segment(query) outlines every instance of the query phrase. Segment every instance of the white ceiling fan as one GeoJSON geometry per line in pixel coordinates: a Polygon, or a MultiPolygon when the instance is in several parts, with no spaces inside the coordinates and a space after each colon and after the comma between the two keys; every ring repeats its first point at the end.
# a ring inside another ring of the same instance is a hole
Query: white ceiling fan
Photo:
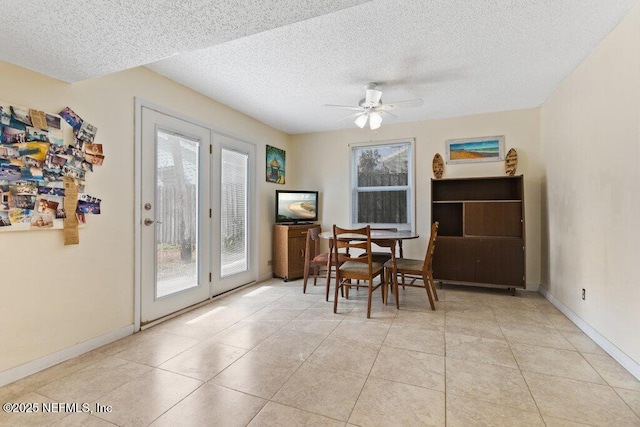
{"type": "Polygon", "coordinates": [[[424,101],[420,99],[407,100],[383,104],[381,99],[382,95],[381,91],[376,89],[377,83],[371,82],[365,85],[365,98],[361,99],[357,106],[328,104],[324,106],[341,108],[358,111],[337,121],[340,121],[356,117],[354,122],[359,128],[364,128],[368,121],[369,125],[372,130],[378,129],[381,125],[382,121],[382,115],[387,114],[393,117],[398,117],[388,111],[397,108],[417,107],[423,105],[424,101]]]}

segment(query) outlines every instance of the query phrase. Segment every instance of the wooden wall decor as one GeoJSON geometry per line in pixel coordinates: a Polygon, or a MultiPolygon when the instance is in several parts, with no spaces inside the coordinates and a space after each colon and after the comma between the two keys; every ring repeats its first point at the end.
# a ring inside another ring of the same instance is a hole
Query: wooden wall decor
{"type": "Polygon", "coordinates": [[[518,163],[518,158],[516,150],[513,148],[511,148],[505,157],[505,171],[506,175],[511,176],[515,175],[518,163]]]}
{"type": "Polygon", "coordinates": [[[437,180],[438,179],[442,178],[444,170],[444,162],[442,156],[438,153],[436,153],[433,159],[432,164],[432,165],[434,176],[437,180]]]}

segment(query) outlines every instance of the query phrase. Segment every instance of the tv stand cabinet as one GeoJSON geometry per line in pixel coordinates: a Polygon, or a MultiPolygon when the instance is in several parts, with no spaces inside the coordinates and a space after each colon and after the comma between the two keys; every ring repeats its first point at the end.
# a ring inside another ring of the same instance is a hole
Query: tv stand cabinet
{"type": "Polygon", "coordinates": [[[497,177],[432,180],[432,221],[439,221],[439,228],[433,262],[433,274],[435,280],[445,283],[507,288],[514,294],[516,288],[526,288],[525,259],[524,188],[522,175],[511,177],[497,177]]]}
{"type": "Polygon", "coordinates": [[[273,232],[273,277],[283,278],[285,282],[303,277],[304,273],[306,238],[308,229],[318,225],[312,223],[310,224],[275,224],[273,232]]]}

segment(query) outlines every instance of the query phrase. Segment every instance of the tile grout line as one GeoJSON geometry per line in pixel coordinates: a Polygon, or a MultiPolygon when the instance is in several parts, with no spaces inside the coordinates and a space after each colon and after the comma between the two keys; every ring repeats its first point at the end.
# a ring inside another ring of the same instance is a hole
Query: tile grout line
{"type": "MultiPolygon", "coordinates": [[[[282,405],[302,411],[325,417],[331,419],[336,419],[322,414],[320,414],[304,409],[305,410],[290,405],[281,403],[274,400],[273,399],[291,379],[302,367],[308,360],[311,355],[328,339],[330,335],[345,319],[342,319],[322,341],[310,352],[308,357],[295,369],[287,379],[269,399],[264,399],[268,402],[263,406],[259,412],[254,415],[248,424],[250,424],[261,411],[266,407],[268,403],[272,402],[276,404],[282,405]]],[[[307,307],[304,311],[288,321],[287,323],[283,325],[275,332],[270,337],[282,329],[310,309],[312,307],[307,307]]],[[[348,420],[343,422],[347,424],[348,420]]],[[[236,390],[237,391],[243,393],[242,391],[236,390]]],[[[254,347],[255,349],[259,344],[254,347]]]]}
{"type": "MultiPolygon", "coordinates": [[[[165,414],[178,405],[198,390],[199,390],[209,383],[213,378],[235,363],[235,361],[230,364],[211,378],[205,381],[202,381],[202,384],[186,395],[173,405],[168,408],[161,414],[148,424],[151,424],[160,418],[165,414]]],[[[267,305],[256,310],[244,317],[238,320],[215,334],[211,337],[204,340],[198,340],[200,341],[197,345],[228,329],[265,308],[270,304],[267,305]]],[[[265,399],[258,396],[255,396],[248,393],[212,383],[213,385],[247,395],[265,400],[267,403],[260,409],[262,410],[270,400],[265,399]]],[[[183,376],[186,378],[200,380],[198,379],[167,370],[159,367],[153,367],[161,370],[183,376]]],[[[165,363],[192,348],[196,346],[195,345],[163,362],[165,363]]],[[[246,350],[245,355],[251,350],[233,346],[229,347],[240,348],[238,349],[246,350]]],[[[284,325],[273,332],[269,337],[279,331],[284,325]]],[[[163,333],[167,333],[176,336],[181,336],[183,335],[172,334],[169,332],[160,332],[163,333]]],[[[273,301],[274,302],[281,299],[284,295],[273,301]]],[[[236,361],[244,357],[244,355],[239,358],[236,361]]],[[[252,419],[260,412],[259,411],[252,419]]]]}
{"type": "MultiPolygon", "coordinates": [[[[548,425],[540,409],[539,405],[532,392],[529,384],[519,363],[513,352],[512,344],[517,344],[519,343],[507,340],[510,350],[512,354],[529,392],[544,423],[548,425]]],[[[572,351],[578,354],[592,367],[599,377],[603,379],[609,388],[613,389],[603,377],[599,374],[576,348],[570,341],[569,343],[573,349],[573,350],[555,348],[542,345],[523,343],[519,344],[529,345],[561,351],[572,351]]],[[[573,378],[547,374],[538,373],[536,374],[544,375],[548,377],[553,377],[583,382],[589,384],[604,385],[600,384],[573,378]]],[[[566,339],[565,335],[551,322],[550,322],[555,331],[559,333],[562,337],[566,339]]],[[[536,307],[536,310],[546,318],[548,319],[548,316],[536,307]]],[[[556,417],[567,421],[576,422],[576,421],[560,417],[556,417]]],[[[535,374],[537,372],[531,372],[535,374]]],[[[503,328],[499,325],[501,329],[503,328]]]]}
{"type": "Polygon", "coordinates": [[[359,400],[366,385],[369,380],[371,372],[380,354],[380,352],[385,341],[390,332],[392,326],[397,316],[397,309],[392,322],[390,324],[377,352],[376,357],[373,362],[370,368],[368,373],[355,401],[353,406],[345,423],[348,424],[351,417],[359,400]]]}
{"type": "MultiPolygon", "coordinates": [[[[283,404],[272,399],[277,395],[277,394],[304,364],[306,361],[305,359],[292,373],[279,389],[273,393],[273,395],[268,399],[238,390],[221,385],[215,384],[214,385],[247,395],[265,400],[267,402],[262,407],[251,419],[247,424],[248,425],[261,413],[268,404],[272,402],[276,404],[283,405],[298,410],[304,411],[310,413],[314,413],[307,410],[302,410],[293,406],[283,404]]],[[[306,312],[311,307],[307,307],[300,313],[291,319],[277,329],[271,334],[251,349],[247,350],[245,354],[229,365],[205,383],[209,383],[215,377],[223,372],[228,368],[262,343],[286,327],[286,326],[306,312]]],[[[289,295],[285,294],[253,313],[254,314],[266,308],[271,304],[289,295]]],[[[310,355],[328,338],[328,334],[314,349],[310,354],[310,355]]],[[[327,416],[320,414],[315,414],[321,416],[327,416]]],[[[326,417],[332,419],[334,418],[328,417],[326,417]]]]}
{"type": "MultiPolygon", "coordinates": [[[[539,415],[545,425],[547,424],[541,411],[537,401],[531,390],[530,386],[525,377],[519,362],[515,355],[513,351],[512,344],[510,341],[506,340],[509,350],[518,368],[518,372],[519,372],[535,405],[539,415]]],[[[502,328],[498,322],[498,325],[502,331],[502,328]]]]}
{"type": "MultiPolygon", "coordinates": [[[[613,387],[611,387],[614,392],[625,404],[631,411],[634,415],[635,414],[639,421],[640,421],[640,413],[637,413],[629,404],[620,394],[616,388],[612,386],[613,387]]],[[[626,390],[627,389],[621,388],[622,389],[626,390]]],[[[634,390],[629,390],[632,391],[634,390]]]]}

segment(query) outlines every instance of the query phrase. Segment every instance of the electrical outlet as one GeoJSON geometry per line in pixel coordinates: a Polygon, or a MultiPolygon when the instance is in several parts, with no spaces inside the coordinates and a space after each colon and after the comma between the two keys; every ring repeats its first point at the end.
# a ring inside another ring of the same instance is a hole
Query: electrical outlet
{"type": "Polygon", "coordinates": [[[586,291],[583,287],[582,289],[582,300],[585,300],[586,298],[586,291]]]}

